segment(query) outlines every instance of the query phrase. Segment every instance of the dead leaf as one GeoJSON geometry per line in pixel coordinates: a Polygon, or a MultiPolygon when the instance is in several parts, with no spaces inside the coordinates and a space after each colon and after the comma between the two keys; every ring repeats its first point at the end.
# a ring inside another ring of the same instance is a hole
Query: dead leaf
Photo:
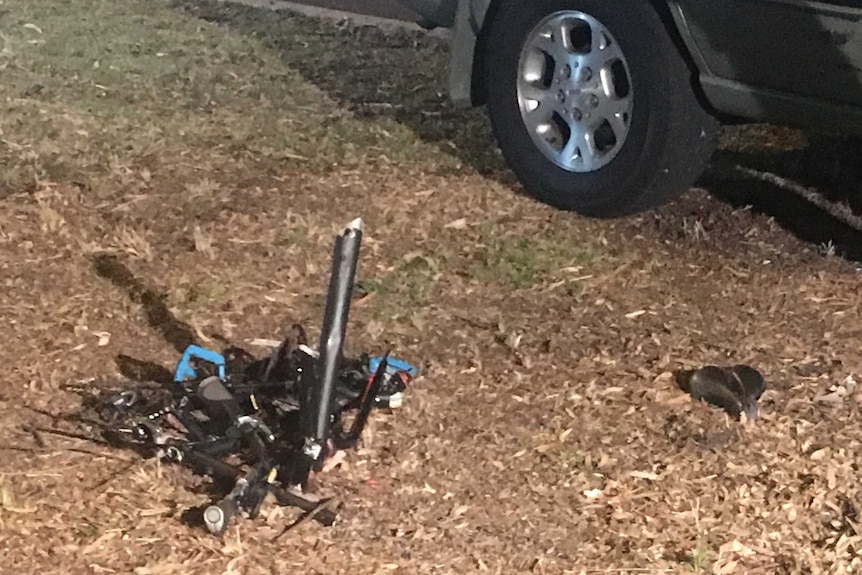
{"type": "Polygon", "coordinates": [[[98,338],[98,346],[101,347],[107,346],[109,344],[111,337],[111,333],[104,331],[95,331],[91,334],[98,338]]]}
{"type": "Polygon", "coordinates": [[[657,474],[651,472],[641,471],[633,471],[628,474],[634,478],[645,479],[654,481],[660,478],[657,474]]]}
{"type": "Polygon", "coordinates": [[[279,346],[282,342],[278,340],[270,339],[258,338],[250,340],[249,344],[253,346],[261,347],[274,348],[279,346]]]}
{"type": "Polygon", "coordinates": [[[466,218],[460,218],[453,221],[445,225],[444,224],[444,228],[450,229],[461,230],[465,229],[467,226],[467,222],[466,218]]]}
{"type": "Polygon", "coordinates": [[[736,572],[738,565],[738,561],[734,560],[727,560],[723,565],[714,567],[714,571],[713,572],[717,575],[725,575],[736,572]]]}

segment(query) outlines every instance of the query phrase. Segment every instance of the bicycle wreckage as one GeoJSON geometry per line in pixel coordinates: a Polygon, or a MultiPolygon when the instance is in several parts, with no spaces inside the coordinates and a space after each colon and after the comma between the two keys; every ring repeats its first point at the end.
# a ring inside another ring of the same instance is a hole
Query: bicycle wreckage
{"type": "Polygon", "coordinates": [[[357,218],[337,236],[333,248],[330,280],[318,350],[309,347],[303,328],[297,324],[268,357],[257,358],[240,347],[229,347],[220,353],[193,345],[185,349],[169,386],[141,386],[97,396],[96,408],[104,438],[112,443],[153,451],[164,460],[185,465],[233,486],[228,493],[203,510],[203,522],[212,534],[221,536],[235,516],[256,517],[266,496],[271,493],[279,505],[297,507],[325,526],[336,520],[337,506],[326,506],[331,500],[320,500],[309,487],[310,478],[324,469],[334,454],[357,446],[372,410],[381,407],[397,407],[408,382],[417,375],[417,369],[408,363],[388,356],[347,358],[342,354],[362,235],[362,221],[357,218]],[[346,420],[348,411],[354,415],[348,427],[346,420]]]}

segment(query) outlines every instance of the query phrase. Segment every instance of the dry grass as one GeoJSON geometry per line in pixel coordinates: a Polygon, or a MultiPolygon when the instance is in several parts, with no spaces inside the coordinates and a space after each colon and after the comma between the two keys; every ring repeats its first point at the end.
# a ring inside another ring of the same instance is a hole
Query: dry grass
{"type": "MultiPolygon", "coordinates": [[[[0,27],[0,158],[5,168],[0,191],[0,331],[1,335],[0,415],[0,571],[14,573],[385,573],[848,573],[860,569],[858,393],[846,380],[862,371],[858,344],[862,294],[854,265],[799,242],[767,217],[717,202],[699,191],[656,213],[612,222],[593,222],[547,209],[519,195],[500,167],[481,118],[449,109],[442,94],[445,47],[437,41],[205,3],[44,1],[4,3],[0,27]],[[361,282],[371,294],[353,309],[348,345],[374,352],[389,348],[424,367],[401,412],[374,416],[371,439],[323,484],[346,500],[344,520],[329,530],[310,523],[274,544],[270,541],[293,516],[272,506],[218,542],[187,523],[190,510],[208,500],[207,483],[187,473],[56,432],[80,399],[65,384],[87,378],[160,377],[190,341],[219,347],[219,337],[247,346],[254,337],[275,337],[294,320],[319,325],[332,233],[355,215],[369,224],[360,264],[361,282]],[[728,361],[751,362],[771,381],[757,425],[739,425],[676,392],[668,373],[676,367],[728,361]],[[369,60],[387,64],[387,74],[366,77],[369,60]]],[[[770,133],[749,135],[748,143],[775,147],[770,133]]]]}

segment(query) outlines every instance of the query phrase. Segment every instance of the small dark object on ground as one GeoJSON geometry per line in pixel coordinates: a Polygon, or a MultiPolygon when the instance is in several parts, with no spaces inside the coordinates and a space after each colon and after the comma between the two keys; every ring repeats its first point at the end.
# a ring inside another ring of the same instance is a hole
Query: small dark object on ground
{"type": "Polygon", "coordinates": [[[693,398],[721,408],[734,418],[738,420],[743,412],[750,421],[756,419],[758,415],[757,401],[766,389],[766,383],[759,371],[747,365],[736,365],[729,367],[721,367],[709,365],[695,370],[680,370],[673,373],[680,389],[690,394],[693,398]]]}
{"type": "Polygon", "coordinates": [[[155,454],[168,461],[184,464],[228,487],[222,497],[202,510],[203,523],[212,534],[221,536],[234,516],[256,517],[266,496],[272,493],[278,504],[301,508],[309,519],[330,526],[335,520],[339,503],[336,499],[322,500],[310,491],[310,479],[326,469],[339,451],[356,447],[373,408],[399,405],[402,391],[417,371],[412,365],[388,356],[343,358],[343,346],[361,238],[361,220],[354,221],[336,238],[324,319],[320,337],[320,352],[308,347],[305,331],[298,325],[292,326],[282,344],[273,349],[269,357],[257,358],[242,348],[230,347],[219,353],[193,345],[186,347],[170,384],[140,383],[129,389],[103,391],[84,401],[89,421],[96,420],[103,437],[112,443],[155,454]],[[341,417],[349,410],[358,410],[350,427],[346,429],[341,417]]]}

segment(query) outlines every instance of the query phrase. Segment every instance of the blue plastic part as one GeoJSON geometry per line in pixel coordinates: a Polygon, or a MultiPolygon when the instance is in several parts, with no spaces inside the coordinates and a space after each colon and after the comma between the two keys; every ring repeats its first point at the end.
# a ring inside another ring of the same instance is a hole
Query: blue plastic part
{"type": "MultiPolygon", "coordinates": [[[[387,373],[391,375],[401,371],[407,372],[410,377],[415,377],[418,373],[418,369],[414,366],[406,361],[391,357],[389,357],[387,361],[388,361],[387,373]]],[[[371,373],[375,373],[383,357],[381,356],[370,358],[368,366],[371,373]]]]}
{"type": "Polygon", "coordinates": [[[197,378],[197,373],[189,362],[194,358],[203,360],[214,364],[217,368],[218,377],[223,380],[225,379],[225,358],[220,354],[195,345],[190,345],[185,350],[177,366],[174,376],[174,382],[179,383],[189,377],[193,378],[197,378]]]}

